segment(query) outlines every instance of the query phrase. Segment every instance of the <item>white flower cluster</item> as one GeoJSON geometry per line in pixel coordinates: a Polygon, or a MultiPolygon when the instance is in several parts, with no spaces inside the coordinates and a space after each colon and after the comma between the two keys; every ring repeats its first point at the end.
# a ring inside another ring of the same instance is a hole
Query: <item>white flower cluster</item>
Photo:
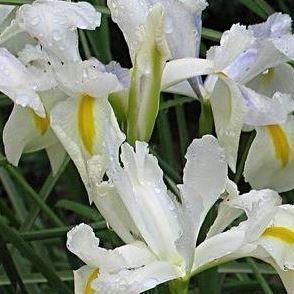
{"type": "Polygon", "coordinates": [[[113,250],[107,250],[99,246],[99,240],[88,225],[80,224],[68,233],[67,248],[87,264],[75,272],[75,294],[106,293],[141,293],[167,281],[177,279],[188,281],[191,276],[214,266],[239,258],[251,256],[269,263],[276,269],[289,293],[294,293],[294,205],[283,205],[278,193],[294,189],[294,102],[294,70],[290,64],[294,57],[294,37],[291,30],[291,19],[288,15],[276,13],[263,23],[247,27],[237,24],[223,34],[219,46],[212,47],[207,53],[207,59],[198,59],[201,31],[201,14],[207,5],[206,0],[107,0],[112,20],[117,23],[127,41],[133,66],[131,70],[122,68],[115,62],[105,65],[94,58],[82,61],[78,47],[78,29],[92,30],[99,26],[101,15],[88,2],[72,2],[57,0],[39,0],[18,8],[0,5],[0,90],[14,102],[14,107],[3,133],[6,157],[12,164],[17,165],[22,153],[46,149],[54,173],[58,170],[67,152],[75,164],[86,187],[90,202],[94,202],[106,221],[126,244],[113,250]],[[187,151],[183,182],[178,188],[177,197],[167,189],[157,160],[149,151],[147,143],[151,136],[158,111],[161,91],[183,94],[211,105],[217,137],[207,135],[192,142],[187,151]],[[240,196],[236,185],[228,177],[228,166],[235,172],[241,132],[255,130],[256,134],[249,152],[244,171],[245,180],[255,189],[240,196]],[[204,241],[196,246],[200,230],[208,211],[221,199],[217,216],[204,241]],[[248,218],[244,221],[236,221],[244,212],[248,218]],[[102,181],[106,174],[109,181],[102,181]]]}

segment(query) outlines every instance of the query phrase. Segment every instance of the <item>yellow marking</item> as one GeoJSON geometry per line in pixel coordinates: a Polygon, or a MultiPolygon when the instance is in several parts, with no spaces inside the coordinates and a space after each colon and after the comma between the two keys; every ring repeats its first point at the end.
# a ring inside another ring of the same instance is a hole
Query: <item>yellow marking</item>
{"type": "Polygon", "coordinates": [[[294,245],[294,230],[283,227],[270,227],[266,229],[262,235],[262,237],[270,237],[278,239],[288,244],[294,245]]]}
{"type": "Polygon", "coordinates": [[[83,95],[80,102],[79,106],[78,115],[78,122],[79,132],[83,143],[86,150],[87,150],[92,156],[94,147],[95,131],[95,123],[94,108],[95,102],[94,98],[88,95],[83,95]]]}
{"type": "Polygon", "coordinates": [[[91,273],[87,279],[84,291],[84,294],[93,294],[96,292],[92,289],[91,284],[94,280],[98,278],[99,274],[99,270],[98,268],[96,269],[91,273]]]}
{"type": "Polygon", "coordinates": [[[262,74],[261,81],[262,85],[266,85],[265,86],[271,83],[272,83],[273,80],[275,76],[275,68],[269,68],[266,73],[262,74]]]}
{"type": "Polygon", "coordinates": [[[277,159],[281,161],[283,167],[287,165],[289,161],[290,153],[290,148],[287,137],[285,133],[282,128],[278,125],[268,125],[267,128],[269,134],[272,140],[273,144],[274,145],[277,159]]]}
{"type": "Polygon", "coordinates": [[[47,113],[45,118],[43,118],[39,116],[32,110],[32,114],[35,125],[38,132],[42,135],[44,135],[47,131],[49,127],[50,123],[49,119],[47,115],[47,113]]]}

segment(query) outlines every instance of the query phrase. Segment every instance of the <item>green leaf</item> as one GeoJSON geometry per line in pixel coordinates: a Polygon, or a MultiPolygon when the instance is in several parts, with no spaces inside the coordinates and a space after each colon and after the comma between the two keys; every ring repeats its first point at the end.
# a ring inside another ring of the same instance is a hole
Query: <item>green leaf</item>
{"type": "Polygon", "coordinates": [[[222,34],[223,33],[212,29],[211,29],[203,27],[202,30],[201,34],[203,39],[205,39],[217,42],[221,39],[222,34]]]}
{"type": "Polygon", "coordinates": [[[74,212],[79,215],[86,218],[91,220],[95,222],[100,222],[102,218],[101,217],[97,210],[85,205],[79,203],[74,201],[66,200],[61,200],[57,202],[56,207],[58,207],[74,212]]]}
{"type": "Polygon", "coordinates": [[[14,290],[15,293],[24,293],[24,294],[28,293],[28,292],[23,282],[18,269],[8,249],[1,236],[0,234],[0,253],[1,251],[0,258],[1,262],[6,273],[14,290]]]}
{"type": "Polygon", "coordinates": [[[254,13],[263,19],[266,19],[268,15],[264,10],[256,1],[252,0],[240,0],[240,2],[254,13]]]}
{"type": "MultiPolygon", "coordinates": [[[[60,177],[63,173],[68,165],[70,158],[67,156],[63,163],[60,167],[58,171],[54,177],[52,173],[52,171],[49,175],[43,185],[41,189],[39,194],[43,201],[46,201],[49,197],[53,189],[60,177]]],[[[21,227],[21,230],[25,231],[31,229],[41,210],[41,208],[39,205],[35,204],[30,210],[28,214],[21,227]]]]}
{"type": "Polygon", "coordinates": [[[56,293],[66,293],[70,294],[72,292],[68,288],[60,279],[55,273],[55,269],[50,266],[47,262],[45,262],[41,256],[37,255],[30,245],[29,245],[21,238],[16,230],[11,228],[7,226],[4,219],[0,216],[0,231],[4,240],[11,243],[17,250],[33,264],[48,281],[52,288],[56,290],[56,293]]]}
{"type": "Polygon", "coordinates": [[[21,196],[14,183],[10,177],[7,171],[2,167],[0,169],[0,178],[4,188],[10,201],[15,212],[16,218],[21,221],[23,221],[27,215],[27,211],[25,205],[21,196]]]}
{"type": "Polygon", "coordinates": [[[7,171],[15,180],[22,188],[25,193],[24,194],[24,195],[28,195],[36,204],[47,216],[50,221],[57,226],[63,226],[63,222],[60,219],[44,201],[40,196],[27,182],[23,177],[15,168],[10,165],[6,165],[5,167],[7,171]]]}
{"type": "Polygon", "coordinates": [[[252,270],[255,275],[256,278],[258,282],[262,288],[265,294],[274,294],[266,280],[264,278],[258,267],[253,259],[248,257],[249,258],[246,258],[247,263],[248,263],[252,270]]]}

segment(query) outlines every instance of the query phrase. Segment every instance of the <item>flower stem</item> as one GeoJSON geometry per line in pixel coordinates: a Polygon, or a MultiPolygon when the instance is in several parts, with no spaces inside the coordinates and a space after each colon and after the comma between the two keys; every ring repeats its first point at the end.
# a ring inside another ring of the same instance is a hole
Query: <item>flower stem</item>
{"type": "Polygon", "coordinates": [[[199,121],[199,137],[201,137],[207,134],[211,134],[213,129],[213,116],[212,109],[210,103],[208,99],[206,99],[201,102],[201,113],[199,121]]]}
{"type": "Polygon", "coordinates": [[[174,280],[170,282],[169,283],[169,289],[171,294],[188,294],[189,284],[190,278],[182,278],[180,279],[174,280]]]}

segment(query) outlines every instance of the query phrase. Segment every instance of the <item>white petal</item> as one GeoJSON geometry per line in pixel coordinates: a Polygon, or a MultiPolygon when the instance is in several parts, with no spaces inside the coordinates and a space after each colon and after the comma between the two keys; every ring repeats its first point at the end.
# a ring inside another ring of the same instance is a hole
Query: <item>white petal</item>
{"type": "Polygon", "coordinates": [[[228,180],[226,184],[226,188],[224,200],[219,204],[217,216],[213,224],[210,228],[207,234],[207,238],[209,238],[223,231],[236,219],[243,213],[243,210],[227,205],[227,203],[226,202],[233,198],[238,196],[239,194],[238,190],[237,189],[237,185],[233,182],[229,180],[228,180]]]}
{"type": "MultiPolygon", "coordinates": [[[[193,254],[199,230],[208,212],[224,190],[227,179],[227,166],[223,150],[218,144],[217,139],[210,135],[206,135],[201,139],[195,139],[188,148],[186,156],[187,162],[184,170],[183,185],[179,186],[181,193],[184,217],[185,217],[184,229],[184,234],[182,237],[183,247],[185,247],[186,254],[193,254]]],[[[193,262],[190,257],[189,263],[193,262]]]]}
{"type": "Polygon", "coordinates": [[[88,265],[92,267],[97,268],[102,271],[114,272],[126,268],[131,268],[140,267],[154,261],[154,257],[143,242],[137,242],[119,247],[113,250],[109,250],[99,247],[99,238],[96,238],[92,228],[89,226],[84,224],[80,224],[67,233],[67,248],[76,255],[88,265]]]}
{"type": "Polygon", "coordinates": [[[252,30],[254,34],[255,37],[260,38],[277,38],[284,35],[289,34],[290,34],[292,29],[291,27],[292,21],[290,16],[286,14],[278,13],[274,13],[273,15],[269,16],[266,22],[261,23],[256,25],[252,25],[247,28],[251,30],[252,30]]]}
{"type": "Polygon", "coordinates": [[[193,90],[188,82],[189,81],[186,81],[182,82],[166,89],[163,90],[168,93],[172,93],[181,95],[190,97],[197,98],[197,96],[193,90]]]}
{"type": "Polygon", "coordinates": [[[135,241],[134,237],[140,236],[135,224],[117,192],[115,187],[110,183],[102,182],[97,189],[96,194],[92,199],[100,212],[108,224],[118,235],[125,243],[130,243],[135,241]]]}
{"type": "Polygon", "coordinates": [[[116,22],[122,31],[129,47],[131,58],[134,59],[135,53],[137,50],[139,43],[140,29],[146,21],[149,11],[149,6],[146,0],[139,0],[107,0],[107,4],[111,12],[112,21],[116,22]]]}
{"type": "Polygon", "coordinates": [[[218,80],[211,95],[210,100],[214,118],[217,136],[220,144],[225,150],[227,161],[233,172],[235,171],[240,137],[241,132],[245,119],[248,110],[241,92],[238,86],[231,80],[223,76],[221,76],[218,80]]]}
{"type": "Polygon", "coordinates": [[[177,263],[181,260],[175,247],[175,242],[179,237],[181,232],[180,230],[176,207],[172,200],[168,194],[167,189],[163,181],[163,175],[161,170],[158,165],[156,158],[148,153],[148,147],[146,143],[140,142],[136,142],[136,153],[128,143],[122,144],[122,152],[121,159],[124,165],[124,169],[117,167],[111,168],[114,169],[108,173],[114,183],[123,201],[134,221],[137,227],[145,241],[155,254],[159,256],[163,259],[168,259],[173,263],[177,263]]]}
{"type": "Polygon", "coordinates": [[[294,78],[294,69],[288,64],[282,64],[278,66],[270,69],[259,75],[246,86],[256,91],[261,94],[269,97],[273,96],[277,92],[290,94],[294,94],[294,86],[292,82],[294,78]]]}
{"type": "MultiPolygon", "coordinates": [[[[235,80],[243,84],[245,84],[249,82],[257,76],[268,69],[275,67],[292,59],[285,54],[282,50],[280,50],[278,45],[273,44],[274,40],[264,39],[266,40],[259,40],[255,42],[251,49],[244,53],[245,56],[250,54],[250,62],[245,69],[245,72],[236,79],[235,80]]],[[[283,42],[287,43],[287,41],[283,39],[283,42]]],[[[238,66],[237,62],[235,65],[238,66]]]]}
{"type": "Polygon", "coordinates": [[[294,205],[283,205],[278,207],[276,214],[272,218],[270,225],[264,232],[261,237],[257,242],[258,245],[262,246],[275,261],[279,266],[283,270],[294,270],[294,205]]]}
{"type": "Polygon", "coordinates": [[[49,123],[49,119],[43,119],[39,117],[30,109],[15,105],[11,114],[4,128],[3,135],[3,140],[5,149],[5,153],[8,160],[10,162],[14,165],[18,165],[19,160],[22,153],[35,151],[47,148],[57,143],[57,139],[50,128],[49,123]]]}
{"type": "Polygon", "coordinates": [[[294,59],[294,35],[289,35],[284,37],[276,39],[272,41],[274,45],[289,61],[294,59]]]}
{"type": "Polygon", "coordinates": [[[116,75],[106,72],[101,71],[101,67],[97,63],[96,59],[90,59],[82,62],[70,63],[65,64],[57,69],[56,72],[57,79],[60,84],[60,86],[69,96],[73,96],[87,94],[93,97],[98,98],[106,98],[111,92],[115,92],[122,89],[121,83],[119,81],[116,75]]]}
{"type": "Polygon", "coordinates": [[[227,231],[223,233],[218,234],[212,237],[207,239],[198,246],[196,247],[195,252],[195,263],[192,270],[197,270],[197,268],[204,266],[217,259],[224,258],[234,252],[241,248],[244,243],[245,237],[245,233],[243,230],[239,230],[236,228],[227,231]]]}
{"type": "Polygon", "coordinates": [[[118,272],[114,274],[105,273],[101,272],[100,276],[95,280],[93,281],[92,286],[96,293],[123,294],[135,294],[142,293],[148,290],[153,288],[162,283],[172,280],[176,278],[181,277],[181,273],[178,272],[176,268],[165,262],[155,261],[143,267],[135,269],[126,269],[118,272]]]}
{"type": "Polygon", "coordinates": [[[32,76],[22,63],[5,49],[0,47],[0,90],[16,103],[23,107],[27,106],[35,110],[37,114],[43,117],[45,116],[45,111],[39,96],[35,91],[35,87],[32,76]]]}
{"type": "Polygon", "coordinates": [[[66,152],[62,145],[58,142],[59,143],[50,146],[46,148],[46,152],[49,159],[52,170],[53,176],[57,173],[60,167],[64,161],[66,157],[66,152]]]}
{"type": "Polygon", "coordinates": [[[232,63],[234,62],[237,57],[245,51],[250,48],[254,41],[253,33],[251,31],[247,30],[245,26],[242,26],[238,24],[234,24],[230,30],[223,33],[220,43],[220,46],[212,47],[207,53],[207,58],[210,60],[214,60],[215,64],[216,71],[222,71],[232,63]]]}
{"type": "Polygon", "coordinates": [[[28,33],[33,37],[37,38],[45,48],[58,56],[63,60],[68,61],[75,61],[79,60],[77,28],[84,29],[93,29],[100,25],[100,20],[101,14],[95,10],[93,6],[86,2],[81,2],[75,3],[63,1],[53,1],[44,0],[40,1],[36,1],[32,4],[25,4],[19,9],[16,17],[16,21],[20,28],[28,33]]]}
{"type": "Polygon", "coordinates": [[[96,185],[99,185],[106,170],[106,165],[107,161],[105,152],[105,134],[108,132],[115,134],[115,139],[119,142],[112,142],[115,146],[119,146],[124,139],[118,126],[111,108],[107,101],[94,98],[86,95],[78,98],[70,98],[64,102],[59,103],[51,112],[51,124],[52,128],[69,155],[74,162],[79,172],[87,190],[91,201],[95,193],[96,185]]]}
{"type": "Polygon", "coordinates": [[[245,165],[244,173],[245,179],[252,187],[257,189],[268,188],[273,189],[279,192],[287,191],[293,189],[294,187],[293,181],[291,180],[294,173],[294,134],[293,130],[294,126],[294,118],[290,116],[286,123],[279,125],[255,128],[257,133],[249,152],[245,165]]]}
{"type": "Polygon", "coordinates": [[[288,114],[292,110],[288,108],[291,103],[291,95],[283,94],[276,92],[271,99],[271,97],[264,96],[244,86],[239,86],[243,97],[248,108],[248,113],[247,113],[245,122],[247,125],[258,126],[268,125],[282,123],[286,121],[288,114]]]}
{"type": "Polygon", "coordinates": [[[243,209],[246,213],[248,219],[240,224],[239,228],[246,231],[246,237],[248,242],[255,241],[264,231],[269,224],[276,209],[279,204],[281,204],[281,198],[276,191],[268,190],[262,190],[258,191],[252,190],[250,192],[233,198],[226,201],[227,205],[240,209],[243,209]]]}
{"type": "Polygon", "coordinates": [[[202,22],[201,19],[201,12],[205,9],[208,4],[205,0],[187,1],[176,1],[163,0],[159,1],[163,6],[164,8],[165,18],[165,31],[167,39],[168,44],[172,54],[173,59],[188,57],[198,57],[200,43],[202,22]],[[184,42],[185,46],[182,46],[184,42]]]}
{"type": "Polygon", "coordinates": [[[163,72],[162,80],[161,85],[161,89],[166,89],[183,81],[187,79],[202,75],[206,75],[210,74],[214,72],[214,65],[213,61],[209,60],[193,58],[185,58],[181,59],[174,60],[167,62],[163,72]]]}

